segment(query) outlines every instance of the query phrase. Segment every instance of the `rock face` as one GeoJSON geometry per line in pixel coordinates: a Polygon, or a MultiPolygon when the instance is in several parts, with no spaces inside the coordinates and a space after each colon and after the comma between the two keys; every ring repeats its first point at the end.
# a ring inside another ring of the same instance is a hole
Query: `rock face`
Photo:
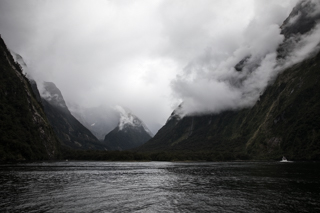
{"type": "Polygon", "coordinates": [[[51,82],[44,82],[44,89],[41,94],[42,98],[42,103],[46,114],[50,123],[53,127],[56,134],[63,145],[75,149],[105,149],[104,145],[100,143],[98,139],[85,127],[71,114],[69,110],[59,89],[51,82]]]}
{"type": "Polygon", "coordinates": [[[305,34],[315,27],[318,22],[320,18],[320,13],[317,7],[320,5],[317,5],[316,1],[306,0],[302,0],[295,6],[290,14],[281,27],[282,31],[282,34],[287,38],[294,36],[305,34]]]}
{"type": "Polygon", "coordinates": [[[289,56],[294,47],[301,39],[302,35],[306,35],[316,27],[320,20],[320,12],[318,8],[320,4],[315,1],[309,0],[303,0],[298,3],[293,9],[289,16],[283,23],[281,27],[281,34],[283,34],[285,38],[284,42],[279,45],[278,52],[278,59],[284,59],[289,56]]]}
{"type": "Polygon", "coordinates": [[[318,55],[286,70],[280,74],[272,86],[269,86],[256,104],[251,108],[238,111],[226,111],[219,114],[214,114],[202,116],[188,116],[181,118],[173,114],[167,122],[152,139],[138,149],[142,151],[187,151],[191,150],[195,151],[212,153],[212,160],[241,159],[253,158],[260,159],[279,159],[283,154],[291,159],[315,159],[320,160],[320,57],[320,53],[318,55]]]}
{"type": "MultiPolygon", "coordinates": [[[[225,111],[221,113],[198,116],[186,116],[182,118],[179,115],[179,109],[175,110],[166,123],[153,138],[138,149],[142,151],[173,151],[186,152],[191,150],[208,154],[212,160],[241,159],[279,159],[283,154],[291,159],[320,159],[320,59],[320,52],[316,53],[305,60],[288,68],[278,75],[273,84],[269,85],[253,107],[236,111],[225,111]]],[[[279,48],[279,61],[290,55],[292,39],[300,39],[302,34],[310,32],[319,22],[319,15],[313,9],[313,1],[301,1],[282,25],[282,32],[285,36],[285,41],[279,48]]],[[[246,65],[246,58],[237,64],[237,71],[241,72],[242,68],[246,65]]]]}
{"type": "Polygon", "coordinates": [[[122,107],[118,106],[117,108],[120,114],[120,117],[118,126],[105,136],[104,142],[107,147],[111,150],[126,150],[130,149],[135,148],[143,144],[151,138],[151,133],[143,122],[137,117],[127,110],[123,109],[122,107]]]}
{"type": "Polygon", "coordinates": [[[46,117],[42,107],[32,90],[29,80],[22,74],[22,68],[20,64],[16,63],[7,48],[3,40],[0,37],[0,122],[0,161],[32,160],[53,159],[57,157],[59,153],[59,143],[46,117]]]}

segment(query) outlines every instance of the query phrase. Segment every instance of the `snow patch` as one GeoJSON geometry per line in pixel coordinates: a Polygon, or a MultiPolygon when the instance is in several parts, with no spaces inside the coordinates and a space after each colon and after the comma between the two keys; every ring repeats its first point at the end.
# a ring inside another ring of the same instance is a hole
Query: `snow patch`
{"type": "Polygon", "coordinates": [[[115,110],[117,110],[119,112],[120,116],[118,127],[119,127],[119,131],[123,130],[126,126],[130,126],[134,128],[138,128],[143,127],[143,128],[152,138],[153,134],[152,133],[142,121],[129,110],[117,105],[116,107],[115,105],[115,110]]]}
{"type": "Polygon", "coordinates": [[[123,130],[123,129],[125,125],[136,126],[140,124],[136,121],[135,122],[135,117],[131,112],[127,112],[124,108],[120,106],[116,106],[115,109],[119,112],[120,116],[119,123],[118,128],[119,126],[119,130],[123,130]]]}

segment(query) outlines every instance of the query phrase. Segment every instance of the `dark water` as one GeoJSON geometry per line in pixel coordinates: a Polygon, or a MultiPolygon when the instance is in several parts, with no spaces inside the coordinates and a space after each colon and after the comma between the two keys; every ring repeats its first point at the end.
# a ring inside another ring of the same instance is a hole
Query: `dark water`
{"type": "Polygon", "coordinates": [[[0,212],[320,212],[320,163],[243,162],[201,163],[138,162],[127,163],[119,162],[54,162],[52,163],[41,163],[6,165],[0,165],[0,212]]]}

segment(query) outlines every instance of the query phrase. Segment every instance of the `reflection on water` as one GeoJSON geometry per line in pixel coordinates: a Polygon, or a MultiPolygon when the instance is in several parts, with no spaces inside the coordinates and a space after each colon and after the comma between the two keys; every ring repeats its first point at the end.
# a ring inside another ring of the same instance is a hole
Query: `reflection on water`
{"type": "Polygon", "coordinates": [[[320,163],[238,162],[206,163],[135,162],[126,163],[120,162],[54,162],[52,163],[40,163],[9,165],[0,165],[0,212],[7,212],[316,212],[320,212],[320,163]]]}

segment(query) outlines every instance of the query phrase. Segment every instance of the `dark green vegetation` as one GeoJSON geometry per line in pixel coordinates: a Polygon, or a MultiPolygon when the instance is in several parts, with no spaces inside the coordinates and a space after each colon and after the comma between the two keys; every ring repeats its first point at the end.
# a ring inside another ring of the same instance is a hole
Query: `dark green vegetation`
{"type": "Polygon", "coordinates": [[[106,135],[104,141],[105,145],[111,150],[126,150],[134,148],[139,146],[143,144],[150,139],[151,139],[151,136],[146,132],[142,126],[138,127],[133,127],[129,125],[127,125],[124,129],[120,130],[119,127],[117,127],[106,135]]]}
{"type": "Polygon", "coordinates": [[[62,144],[63,145],[71,148],[78,149],[104,149],[105,147],[95,136],[76,119],[72,115],[71,113],[64,112],[55,107],[51,105],[45,100],[42,101],[44,109],[50,123],[54,129],[55,132],[62,144]]]}
{"type": "Polygon", "coordinates": [[[267,89],[261,99],[251,111],[256,121],[251,123],[251,128],[256,126],[255,130],[251,132],[247,145],[247,151],[252,155],[262,157],[271,155],[279,155],[283,154],[293,159],[320,159],[320,86],[319,82],[320,78],[320,53],[315,57],[305,61],[288,69],[279,76],[274,84],[267,89]]]}
{"type": "MultiPolygon", "coordinates": [[[[62,155],[63,159],[74,160],[83,160],[106,161],[228,161],[237,160],[231,155],[217,153],[210,151],[205,151],[201,152],[197,151],[168,151],[148,152],[126,151],[109,151],[87,150],[73,150],[63,149],[62,155]]],[[[249,160],[249,158],[243,155],[242,160],[249,160]]]]}
{"type": "Polygon", "coordinates": [[[181,120],[173,116],[162,129],[161,128],[154,138],[141,147],[138,151],[168,151],[185,153],[189,150],[194,150],[193,156],[197,152],[206,154],[211,153],[211,159],[280,159],[283,154],[290,159],[301,160],[320,160],[320,66],[320,52],[316,56],[292,67],[281,73],[272,85],[268,87],[257,103],[251,108],[238,111],[228,111],[217,114],[199,116],[185,117],[181,120]]]}
{"type": "MultiPolygon", "coordinates": [[[[133,151],[104,151],[105,148],[123,150],[131,148],[138,144],[125,144],[130,140],[147,140],[147,136],[138,136],[128,128],[120,131],[118,127],[109,133],[105,139],[105,144],[100,143],[92,134],[71,115],[64,101],[61,93],[53,83],[47,83],[48,99],[41,99],[35,84],[33,84],[34,94],[31,90],[30,82],[23,75],[20,65],[15,62],[1,39],[0,50],[0,161],[53,159],[57,157],[78,160],[166,160],[175,161],[194,160],[209,161],[242,160],[256,159],[261,160],[280,159],[284,155],[290,160],[320,160],[320,53],[316,54],[304,61],[282,71],[267,88],[253,107],[236,111],[227,111],[217,114],[193,116],[188,116],[181,119],[174,112],[168,121],[151,140],[133,151]],[[39,102],[43,104],[44,109],[39,102]]],[[[281,28],[286,40],[278,47],[278,58],[279,64],[288,58],[296,43],[304,33],[308,33],[320,19],[320,15],[313,17],[309,13],[312,5],[300,3],[289,16],[293,17],[300,13],[294,25],[287,19],[281,28]]],[[[238,72],[242,72],[251,56],[247,56],[234,67],[238,72]]]]}
{"type": "Polygon", "coordinates": [[[45,85],[46,92],[50,94],[48,98],[42,98],[42,102],[44,109],[46,115],[55,132],[63,146],[75,149],[105,149],[105,146],[85,127],[71,114],[66,105],[62,95],[60,91],[53,83],[49,82],[45,82],[44,87],[45,85]]]}
{"type": "MultiPolygon", "coordinates": [[[[227,111],[217,114],[185,117],[181,119],[173,113],[171,117],[163,128],[159,130],[155,137],[139,148],[139,151],[164,151],[185,153],[193,149],[193,154],[198,153],[209,155],[211,160],[224,159],[280,159],[284,154],[288,159],[299,160],[320,160],[320,154],[320,52],[308,59],[285,70],[268,86],[260,98],[252,108],[235,111],[227,111]]],[[[279,65],[288,58],[295,46],[302,36],[310,32],[320,20],[320,15],[310,15],[315,6],[311,1],[301,1],[293,10],[281,27],[285,40],[278,48],[278,58],[279,65]],[[295,21],[291,23],[293,16],[295,21]]],[[[247,56],[236,65],[235,69],[240,73],[251,56],[247,56]]]]}
{"type": "Polygon", "coordinates": [[[59,144],[53,131],[45,115],[42,107],[37,100],[31,88],[29,80],[24,76],[20,65],[14,61],[3,40],[0,37],[0,161],[29,160],[52,159],[56,158],[59,152],[59,144]]]}

